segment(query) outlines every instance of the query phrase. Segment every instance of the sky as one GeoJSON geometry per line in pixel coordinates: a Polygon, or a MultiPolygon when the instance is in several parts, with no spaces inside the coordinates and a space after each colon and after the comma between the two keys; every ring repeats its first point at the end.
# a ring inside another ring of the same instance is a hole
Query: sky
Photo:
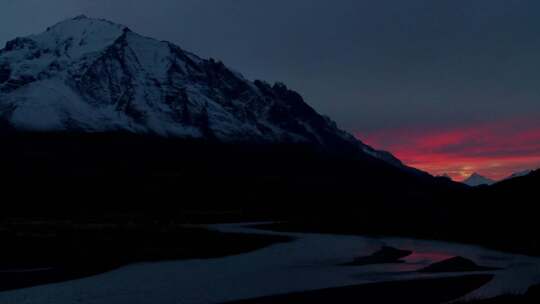
{"type": "Polygon", "coordinates": [[[243,73],[247,78],[283,82],[303,95],[308,103],[320,112],[333,118],[343,128],[374,147],[389,150],[406,163],[437,175],[446,173],[459,181],[475,171],[497,180],[517,171],[540,167],[540,0],[376,0],[275,0],[271,1],[227,0],[1,0],[0,5],[0,45],[15,37],[39,32],[59,21],[82,14],[121,23],[141,34],[173,42],[204,57],[212,57],[243,73]]]}

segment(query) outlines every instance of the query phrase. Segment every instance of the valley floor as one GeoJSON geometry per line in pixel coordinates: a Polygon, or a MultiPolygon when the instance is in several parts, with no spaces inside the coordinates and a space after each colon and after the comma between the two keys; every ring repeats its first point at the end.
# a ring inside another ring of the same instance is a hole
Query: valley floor
{"type": "MultiPolygon", "coordinates": [[[[540,282],[538,259],[486,250],[475,246],[400,238],[369,238],[356,236],[291,233],[279,233],[255,229],[248,225],[221,225],[178,227],[174,224],[164,225],[162,220],[157,227],[131,219],[120,230],[108,228],[104,223],[95,226],[85,224],[83,231],[99,229],[101,243],[89,242],[99,248],[110,248],[112,256],[123,256],[123,262],[152,261],[156,263],[137,263],[98,275],[50,285],[0,292],[0,303],[28,303],[37,304],[64,303],[105,304],[187,303],[200,304],[225,303],[243,300],[237,303],[345,303],[355,299],[367,303],[400,303],[395,300],[400,299],[405,303],[439,303],[460,298],[465,301],[478,298],[489,298],[514,292],[523,293],[532,285],[540,282]],[[426,274],[417,271],[429,265],[456,255],[469,257],[482,265],[503,268],[500,270],[460,273],[426,274]],[[383,245],[414,251],[403,262],[380,265],[345,266],[355,258],[368,255],[378,250],[383,245]],[[115,246],[111,239],[121,243],[115,246]]],[[[100,261],[91,257],[98,251],[87,248],[88,254],[76,260],[70,259],[70,265],[83,265],[91,261],[87,268],[93,268],[100,261]]],[[[65,235],[56,223],[53,230],[43,229],[41,236],[65,235]]],[[[46,253],[50,248],[34,249],[28,256],[40,256],[40,250],[46,253]]],[[[41,269],[42,264],[34,263],[25,269],[41,269]]],[[[28,232],[22,233],[28,237],[37,237],[28,232]]],[[[20,277],[28,277],[28,273],[19,273],[20,277]]],[[[4,231],[12,226],[4,224],[4,231]]],[[[86,234],[76,233],[80,237],[86,234]]]]}

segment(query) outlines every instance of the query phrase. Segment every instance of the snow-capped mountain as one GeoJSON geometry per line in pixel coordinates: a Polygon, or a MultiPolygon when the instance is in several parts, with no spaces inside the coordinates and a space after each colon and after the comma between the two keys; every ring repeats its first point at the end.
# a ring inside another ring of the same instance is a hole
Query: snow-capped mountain
{"type": "Polygon", "coordinates": [[[171,43],[140,36],[124,26],[107,21],[81,16],[56,24],[40,34],[12,40],[0,52],[0,121],[5,128],[30,131],[45,131],[104,132],[117,131],[185,138],[211,138],[227,142],[293,143],[311,143],[328,150],[357,150],[401,167],[401,162],[389,153],[371,148],[337,127],[333,121],[319,114],[307,104],[299,94],[278,83],[273,85],[260,81],[251,82],[219,61],[203,59],[171,43]]]}
{"type": "Polygon", "coordinates": [[[477,173],[473,173],[470,177],[463,181],[463,183],[472,187],[474,187],[484,185],[491,185],[495,183],[497,181],[492,180],[477,173]]]}

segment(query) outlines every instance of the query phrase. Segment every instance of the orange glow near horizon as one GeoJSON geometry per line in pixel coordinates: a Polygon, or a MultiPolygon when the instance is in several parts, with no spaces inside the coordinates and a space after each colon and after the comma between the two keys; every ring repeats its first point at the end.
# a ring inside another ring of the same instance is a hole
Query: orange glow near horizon
{"type": "Polygon", "coordinates": [[[494,124],[486,124],[439,130],[424,128],[382,130],[366,134],[357,134],[359,139],[376,148],[389,151],[408,165],[428,172],[434,175],[441,175],[446,174],[456,181],[462,181],[475,172],[496,180],[500,180],[516,172],[540,168],[540,122],[532,121],[517,120],[494,124]]]}

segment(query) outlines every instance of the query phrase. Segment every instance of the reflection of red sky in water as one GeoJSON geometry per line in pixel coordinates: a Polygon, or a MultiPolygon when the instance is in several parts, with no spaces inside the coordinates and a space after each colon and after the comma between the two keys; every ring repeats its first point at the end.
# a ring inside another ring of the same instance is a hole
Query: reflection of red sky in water
{"type": "Polygon", "coordinates": [[[414,252],[410,255],[400,260],[405,262],[403,263],[399,263],[392,265],[396,271],[403,272],[417,271],[434,263],[437,263],[454,257],[456,256],[443,252],[429,251],[427,252],[414,252]]]}
{"type": "Polygon", "coordinates": [[[377,148],[390,151],[406,164],[437,175],[447,174],[456,180],[463,180],[471,174],[477,172],[493,179],[502,179],[516,172],[540,167],[540,119],[535,120],[519,120],[497,123],[444,129],[440,130],[427,128],[397,129],[389,129],[363,134],[358,134],[358,138],[377,148]]]}
{"type": "Polygon", "coordinates": [[[402,259],[408,263],[418,264],[419,263],[425,263],[430,264],[439,262],[455,257],[455,255],[451,255],[447,253],[441,252],[412,252],[414,253],[402,259]]]}

